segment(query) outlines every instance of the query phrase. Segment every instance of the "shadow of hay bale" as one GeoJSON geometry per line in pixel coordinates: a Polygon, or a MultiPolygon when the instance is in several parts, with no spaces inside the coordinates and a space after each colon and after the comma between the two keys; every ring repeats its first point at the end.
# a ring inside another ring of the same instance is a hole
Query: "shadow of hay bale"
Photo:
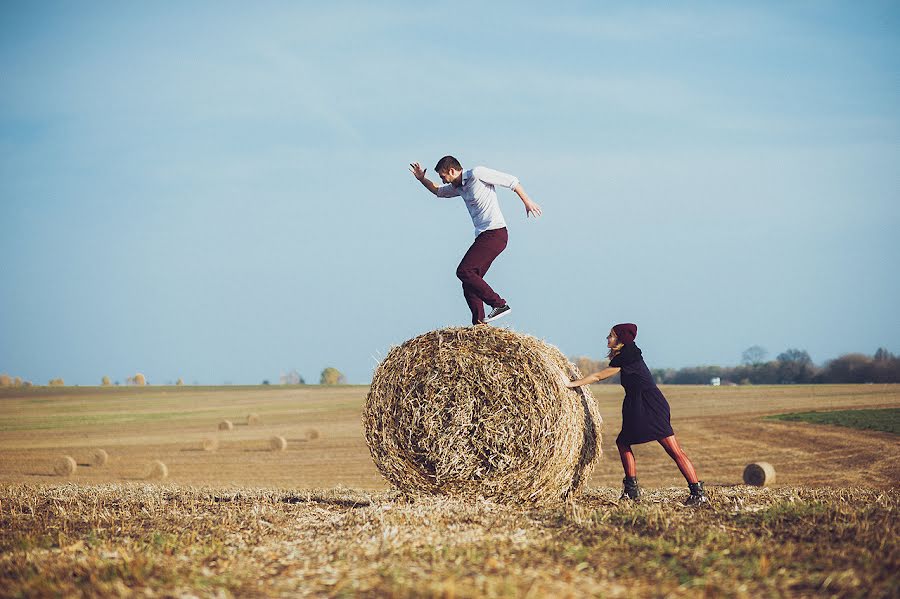
{"type": "Polygon", "coordinates": [[[367,443],[377,468],[388,481],[402,491],[488,497],[500,500],[541,502],[567,499],[584,485],[601,454],[600,437],[601,417],[589,388],[567,389],[565,382],[582,375],[557,348],[533,337],[490,326],[434,330],[393,348],[375,372],[363,415],[367,443]]]}

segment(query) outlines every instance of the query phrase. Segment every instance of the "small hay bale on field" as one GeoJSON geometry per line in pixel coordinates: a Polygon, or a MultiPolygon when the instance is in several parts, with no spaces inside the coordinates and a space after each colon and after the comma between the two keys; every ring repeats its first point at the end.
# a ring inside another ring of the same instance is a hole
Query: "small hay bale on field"
{"type": "Polygon", "coordinates": [[[108,453],[104,450],[99,448],[95,448],[92,452],[91,457],[91,465],[95,467],[101,467],[106,465],[109,458],[108,453]]]}
{"type": "Polygon", "coordinates": [[[231,421],[226,419],[226,420],[221,421],[218,425],[218,430],[229,431],[233,430],[234,426],[232,422],[231,421]]]}
{"type": "Polygon", "coordinates": [[[260,419],[259,415],[255,413],[252,413],[247,415],[246,419],[246,423],[248,426],[253,425],[259,424],[260,420],[260,419]]]}
{"type": "Polygon", "coordinates": [[[747,465],[743,472],[743,479],[745,484],[756,486],[766,486],[774,483],[776,478],[776,473],[774,468],[769,462],[755,462],[747,465]]]}
{"type": "Polygon", "coordinates": [[[150,469],[148,474],[146,478],[151,479],[164,479],[168,477],[169,473],[167,466],[161,461],[155,459],[150,465],[150,469]]]}
{"type": "Polygon", "coordinates": [[[320,434],[318,430],[313,428],[309,428],[304,431],[304,436],[307,441],[315,440],[320,438],[320,434]]]}
{"type": "Polygon", "coordinates": [[[216,451],[219,447],[219,442],[217,438],[211,437],[207,437],[201,440],[201,447],[203,451],[212,452],[216,451]]]}
{"type": "Polygon", "coordinates": [[[270,447],[272,451],[285,451],[287,447],[287,442],[285,438],[281,436],[275,436],[271,437],[270,442],[270,447]]]}
{"type": "Polygon", "coordinates": [[[374,373],[363,416],[367,443],[376,466],[389,482],[401,490],[468,496],[480,496],[503,500],[536,502],[566,498],[579,490],[601,455],[600,436],[601,418],[589,388],[568,389],[564,382],[582,375],[558,349],[534,337],[488,326],[433,330],[392,349],[374,373]]]}
{"type": "Polygon", "coordinates": [[[70,476],[76,472],[77,468],[77,463],[71,456],[63,455],[58,458],[54,463],[53,469],[55,474],[59,476],[70,476]]]}

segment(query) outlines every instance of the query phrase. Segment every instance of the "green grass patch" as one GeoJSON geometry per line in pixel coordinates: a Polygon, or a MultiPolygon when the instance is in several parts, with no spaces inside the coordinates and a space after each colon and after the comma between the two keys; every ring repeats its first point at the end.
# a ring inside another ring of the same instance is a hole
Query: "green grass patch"
{"type": "Polygon", "coordinates": [[[841,426],[866,430],[875,430],[900,435],[900,408],[847,410],[820,412],[816,411],[775,415],[767,418],[778,420],[796,422],[803,422],[841,426]]]}

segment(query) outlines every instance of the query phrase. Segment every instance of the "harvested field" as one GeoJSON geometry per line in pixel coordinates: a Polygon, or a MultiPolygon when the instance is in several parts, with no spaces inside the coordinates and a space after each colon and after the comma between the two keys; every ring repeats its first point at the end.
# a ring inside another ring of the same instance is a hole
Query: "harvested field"
{"type": "MultiPolygon", "coordinates": [[[[0,390],[0,482],[58,482],[52,464],[61,455],[88,456],[93,448],[103,447],[110,457],[104,468],[79,468],[70,480],[81,483],[119,482],[140,479],[148,459],[159,459],[169,466],[169,480],[181,484],[305,488],[326,488],[340,486],[382,491],[388,487],[372,463],[360,419],[368,387],[360,386],[316,387],[147,387],[137,388],[41,388],[0,390]],[[202,439],[212,437],[210,427],[226,416],[259,413],[260,425],[240,426],[220,435],[218,451],[202,451],[202,439]],[[260,451],[260,440],[277,435],[286,438],[289,447],[283,452],[260,451]]],[[[771,462],[777,473],[777,485],[818,487],[863,486],[884,489],[900,485],[900,444],[895,434],[840,427],[765,419],[769,415],[801,411],[900,407],[900,385],[842,385],[832,386],[699,387],[671,386],[663,388],[672,406],[672,425],[705,482],[714,485],[740,484],[746,464],[760,461],[771,462]]],[[[623,475],[613,441],[621,423],[621,386],[595,385],[591,389],[603,418],[603,455],[586,485],[619,487],[623,475]]],[[[647,488],[683,485],[680,474],[658,444],[634,446],[641,484],[647,488]]]]}
{"type": "Polygon", "coordinates": [[[593,386],[604,423],[606,452],[576,503],[530,507],[440,498],[413,498],[389,490],[371,462],[360,419],[367,387],[251,388],[48,388],[0,390],[0,596],[115,596],[150,590],[157,595],[238,596],[557,596],[787,596],[892,597],[898,586],[897,516],[900,449],[896,435],[824,425],[766,420],[765,416],[796,411],[899,407],[900,385],[812,387],[667,387],[675,430],[705,481],[714,502],[711,509],[691,510],[679,505],[687,492],[676,468],[658,445],[635,446],[645,501],[639,505],[617,502],[622,473],[612,442],[620,424],[621,388],[593,386]],[[84,456],[102,446],[110,457],[104,468],[82,467],[65,480],[54,475],[53,462],[61,455],[84,456]],[[260,424],[226,432],[216,452],[203,451],[201,441],[210,437],[210,423],[249,413],[260,414],[260,424]],[[756,488],[740,485],[745,465],[762,460],[778,471],[774,487],[756,488]],[[169,479],[143,482],[152,458],[168,465],[169,479]],[[274,435],[286,439],[286,451],[271,451],[263,442],[274,435]]]}
{"type": "Polygon", "coordinates": [[[821,489],[728,487],[713,489],[711,509],[682,508],[682,489],[651,490],[641,505],[618,501],[616,489],[588,489],[577,503],[527,508],[485,502],[346,490],[315,491],[205,488],[127,483],[87,487],[75,485],[0,485],[0,588],[5,596],[112,596],[149,591],[156,596],[310,596],[603,597],[790,596],[893,597],[900,582],[898,493],[858,489],[821,489]]]}

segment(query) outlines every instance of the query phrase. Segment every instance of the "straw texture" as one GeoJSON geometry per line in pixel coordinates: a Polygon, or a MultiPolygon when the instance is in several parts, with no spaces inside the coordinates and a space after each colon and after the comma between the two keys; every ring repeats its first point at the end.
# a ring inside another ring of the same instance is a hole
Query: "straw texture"
{"type": "Polygon", "coordinates": [[[588,388],[568,390],[563,381],[582,376],[558,349],[534,337],[488,326],[433,330],[392,349],[374,373],[363,416],[367,442],[375,463],[387,480],[401,490],[467,496],[480,496],[500,500],[540,502],[567,498],[579,489],[590,474],[600,454],[600,415],[588,388]]]}

